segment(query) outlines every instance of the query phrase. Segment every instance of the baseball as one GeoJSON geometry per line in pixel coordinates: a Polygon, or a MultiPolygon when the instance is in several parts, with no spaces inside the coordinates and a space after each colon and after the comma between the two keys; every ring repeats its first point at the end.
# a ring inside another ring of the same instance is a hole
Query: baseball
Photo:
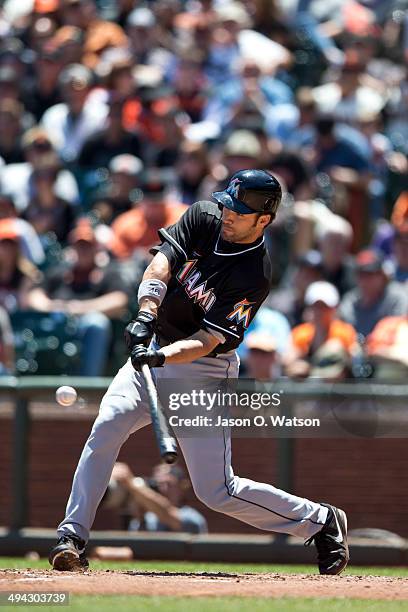
{"type": "Polygon", "coordinates": [[[69,386],[62,386],[57,389],[56,394],[56,401],[62,406],[70,406],[76,401],[77,397],[77,392],[73,387],[69,386]]]}

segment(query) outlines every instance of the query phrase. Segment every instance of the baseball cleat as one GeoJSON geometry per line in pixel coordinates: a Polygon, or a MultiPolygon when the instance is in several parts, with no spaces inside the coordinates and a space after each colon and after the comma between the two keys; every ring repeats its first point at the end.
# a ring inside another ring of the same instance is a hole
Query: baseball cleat
{"type": "Polygon", "coordinates": [[[49,561],[55,570],[62,571],[75,571],[88,569],[89,565],[85,555],[85,542],[77,536],[73,535],[64,535],[58,539],[56,546],[51,551],[49,555],[49,561]]]}
{"type": "Polygon", "coordinates": [[[306,541],[304,545],[308,546],[314,540],[318,554],[318,565],[320,574],[332,575],[336,575],[342,572],[345,568],[349,560],[349,550],[347,542],[347,518],[344,511],[333,506],[323,503],[321,504],[329,509],[328,516],[325,524],[321,530],[306,541]]]}

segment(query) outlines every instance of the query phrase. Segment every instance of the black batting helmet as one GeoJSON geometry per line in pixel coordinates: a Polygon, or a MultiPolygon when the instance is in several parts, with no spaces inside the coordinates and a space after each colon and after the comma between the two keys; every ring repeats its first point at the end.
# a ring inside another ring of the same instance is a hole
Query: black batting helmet
{"type": "Polygon", "coordinates": [[[265,170],[253,169],[239,171],[232,176],[227,187],[224,191],[214,192],[212,195],[215,200],[224,206],[238,213],[245,214],[252,214],[256,212],[268,214],[275,214],[282,198],[282,192],[280,184],[274,176],[265,170]]]}

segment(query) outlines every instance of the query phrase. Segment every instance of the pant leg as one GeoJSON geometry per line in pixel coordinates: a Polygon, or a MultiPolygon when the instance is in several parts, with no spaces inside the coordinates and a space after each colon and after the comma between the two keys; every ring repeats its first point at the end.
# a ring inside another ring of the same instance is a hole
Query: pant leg
{"type": "MultiPolygon", "coordinates": [[[[281,490],[269,484],[258,482],[235,475],[231,463],[231,440],[229,428],[213,428],[210,436],[207,430],[201,438],[199,432],[193,437],[179,437],[178,442],[185,459],[195,493],[200,500],[212,509],[223,513],[263,530],[285,533],[307,538],[320,531],[327,517],[327,508],[307,499],[296,496],[281,490]]],[[[233,357],[221,359],[213,359],[205,358],[189,364],[181,364],[168,367],[163,372],[157,371],[158,378],[178,378],[185,380],[203,377],[225,378],[238,376],[238,361],[233,357]]]]}
{"type": "Polygon", "coordinates": [[[293,495],[268,484],[255,481],[235,475],[231,463],[231,444],[229,428],[224,428],[212,436],[179,438],[178,442],[184,456],[196,496],[205,504],[212,509],[230,516],[263,530],[295,535],[306,539],[320,531],[327,517],[327,508],[309,500],[293,495]]]}
{"type": "Polygon", "coordinates": [[[57,529],[59,536],[68,533],[74,534],[87,541],[89,537],[89,532],[93,523],[98,506],[106,490],[119,450],[130,434],[150,423],[150,415],[144,382],[140,374],[135,372],[129,360],[118,372],[102,400],[99,413],[82,453],[74,476],[72,488],[66,510],[66,516],[57,529]]]}

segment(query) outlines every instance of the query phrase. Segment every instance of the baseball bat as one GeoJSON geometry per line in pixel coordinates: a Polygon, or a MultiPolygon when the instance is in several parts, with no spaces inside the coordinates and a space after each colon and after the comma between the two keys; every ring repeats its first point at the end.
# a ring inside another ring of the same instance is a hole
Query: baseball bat
{"type": "Polygon", "coordinates": [[[146,385],[149,401],[149,405],[153,429],[154,430],[161,457],[167,464],[174,464],[177,460],[177,449],[176,440],[171,436],[168,424],[158,397],[157,391],[149,366],[145,363],[142,367],[142,372],[146,385]]]}

